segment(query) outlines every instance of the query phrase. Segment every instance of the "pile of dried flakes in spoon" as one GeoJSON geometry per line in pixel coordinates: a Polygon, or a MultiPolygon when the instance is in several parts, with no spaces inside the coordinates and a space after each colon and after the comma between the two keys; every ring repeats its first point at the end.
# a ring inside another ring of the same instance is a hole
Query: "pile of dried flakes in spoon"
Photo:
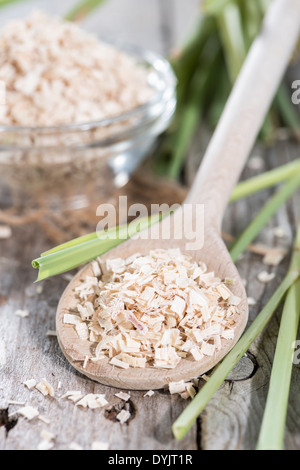
{"type": "Polygon", "coordinates": [[[234,336],[235,319],[241,299],[233,295],[228,285],[233,283],[233,279],[223,280],[216,277],[213,272],[208,272],[206,264],[193,262],[178,249],[151,251],[148,256],[135,255],[129,258],[109,260],[104,263],[99,259],[93,262],[94,277],[88,276],[76,289],[76,295],[78,299],[77,314],[64,314],[64,324],[73,324],[79,337],[96,345],[93,361],[99,361],[108,357],[112,365],[126,369],[130,367],[141,368],[149,367],[172,369],[176,367],[183,357],[200,362],[205,356],[213,356],[222,346],[223,340],[232,340],[234,336]]]}

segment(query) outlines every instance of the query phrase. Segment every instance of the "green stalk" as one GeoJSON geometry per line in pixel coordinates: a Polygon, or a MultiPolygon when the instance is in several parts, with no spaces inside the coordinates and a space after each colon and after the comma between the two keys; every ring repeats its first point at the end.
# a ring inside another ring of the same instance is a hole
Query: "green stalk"
{"type": "Polygon", "coordinates": [[[193,425],[212,397],[217,391],[231,371],[247,351],[256,338],[263,330],[279,306],[287,291],[299,277],[299,271],[290,271],[280,286],[264,308],[251,325],[239,341],[215,370],[208,381],[176,421],[172,427],[174,435],[178,440],[182,439],[193,425]]]}
{"type": "Polygon", "coordinates": [[[248,49],[251,45],[253,41],[258,33],[261,26],[262,19],[262,15],[259,8],[258,0],[252,0],[250,1],[245,1],[241,2],[241,6],[243,22],[243,29],[245,33],[247,48],[248,49]]]}
{"type": "Polygon", "coordinates": [[[97,239],[97,232],[94,232],[81,237],[79,237],[49,250],[46,252],[41,254],[42,257],[55,253],[62,251],[69,248],[83,244],[83,243],[91,241],[97,239]]]}
{"type": "Polygon", "coordinates": [[[270,198],[268,202],[241,235],[239,236],[230,249],[230,253],[234,262],[235,262],[251,242],[255,239],[271,218],[278,210],[292,195],[300,186],[300,173],[298,173],[281,188],[274,196],[270,198]]]}
{"type": "Polygon", "coordinates": [[[238,3],[238,0],[204,0],[202,4],[202,8],[204,13],[212,15],[216,15],[223,11],[225,7],[233,3],[238,3]]]}
{"type": "Polygon", "coordinates": [[[209,38],[214,37],[216,33],[215,30],[215,23],[211,18],[205,17],[200,20],[194,33],[184,46],[179,56],[170,60],[178,79],[177,93],[178,109],[184,102],[185,96],[189,89],[189,85],[192,78],[199,65],[199,59],[206,44],[209,38]]]}
{"type": "Polygon", "coordinates": [[[217,17],[221,39],[224,51],[228,69],[231,80],[233,85],[236,80],[246,57],[246,50],[243,31],[240,9],[239,6],[234,3],[229,3],[220,13],[217,17]]]}
{"type": "Polygon", "coordinates": [[[249,196],[253,194],[263,190],[274,186],[278,184],[286,181],[292,178],[295,174],[300,172],[300,160],[297,160],[274,169],[247,180],[238,184],[232,194],[231,198],[231,202],[233,202],[249,196]]]}
{"type": "MultiPolygon", "coordinates": [[[[292,359],[293,346],[297,338],[300,315],[300,279],[289,289],[284,306],[276,348],[267,400],[257,448],[259,450],[283,450],[284,446],[284,434],[291,380],[293,364],[292,359]]],[[[295,270],[300,268],[300,228],[299,226],[296,242],[295,250],[291,266],[291,270],[295,270]]]]}
{"type": "Polygon", "coordinates": [[[97,8],[107,1],[108,0],[83,0],[75,6],[65,17],[66,20],[71,21],[81,21],[95,9],[97,8]]]}
{"type": "Polygon", "coordinates": [[[22,1],[20,0],[0,0],[0,7],[5,6],[9,6],[7,5],[14,3],[22,1]]]}
{"type": "Polygon", "coordinates": [[[178,127],[172,142],[172,161],[168,171],[168,176],[173,179],[177,179],[179,176],[189,148],[192,139],[198,127],[203,112],[204,102],[206,95],[207,87],[211,79],[214,78],[214,74],[219,56],[219,45],[214,42],[206,45],[209,53],[209,57],[203,69],[198,69],[190,83],[189,92],[185,103],[180,110],[180,119],[178,122],[178,127]]]}
{"type": "Polygon", "coordinates": [[[148,218],[137,219],[127,225],[124,225],[100,232],[81,237],[51,250],[43,254],[40,258],[33,260],[32,265],[35,269],[39,269],[37,282],[56,275],[66,272],[89,262],[107,252],[120,244],[134,235],[146,229],[159,222],[165,215],[158,214],[148,218]]]}

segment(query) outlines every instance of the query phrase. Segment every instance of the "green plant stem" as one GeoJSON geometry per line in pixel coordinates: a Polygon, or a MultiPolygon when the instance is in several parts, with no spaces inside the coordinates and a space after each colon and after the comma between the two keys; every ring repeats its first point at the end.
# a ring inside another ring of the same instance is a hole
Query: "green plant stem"
{"type": "Polygon", "coordinates": [[[174,435],[178,440],[182,439],[193,425],[212,397],[217,391],[228,375],[246,352],[250,346],[265,327],[277,309],[288,290],[299,277],[299,271],[290,271],[280,286],[264,308],[251,325],[239,341],[215,370],[208,381],[176,421],[172,427],[174,435]]]}
{"type": "MultiPolygon", "coordinates": [[[[282,315],[274,360],[271,375],[269,391],[259,438],[257,450],[282,450],[284,447],[284,436],[287,411],[293,364],[292,360],[293,352],[293,348],[297,337],[300,315],[300,280],[298,280],[289,290],[286,298],[282,315]]],[[[300,226],[296,239],[295,251],[292,259],[291,270],[300,268],[300,226]]]]}
{"type": "Polygon", "coordinates": [[[66,20],[71,21],[82,21],[87,15],[107,1],[108,0],[83,0],[75,6],[65,17],[66,20]]]}
{"type": "Polygon", "coordinates": [[[198,127],[201,117],[203,113],[204,103],[206,96],[207,87],[210,81],[214,76],[215,71],[219,56],[219,46],[213,42],[213,44],[207,44],[209,51],[209,58],[204,69],[198,69],[191,82],[188,96],[186,97],[186,101],[179,111],[180,111],[180,118],[176,132],[175,132],[171,150],[173,155],[172,161],[168,171],[168,176],[173,179],[177,179],[179,177],[188,150],[192,139],[198,127]]]}
{"type": "Polygon", "coordinates": [[[268,202],[241,235],[237,239],[231,247],[230,251],[233,261],[237,261],[238,257],[242,254],[249,244],[255,239],[271,218],[278,210],[292,195],[300,186],[300,173],[298,173],[281,188],[274,196],[270,198],[268,202]]]}
{"type": "Polygon", "coordinates": [[[214,37],[216,33],[215,29],[216,27],[215,22],[210,18],[204,17],[201,18],[197,27],[194,33],[183,47],[181,52],[177,58],[171,58],[170,61],[178,78],[177,93],[178,109],[184,103],[187,92],[188,93],[191,80],[198,68],[201,55],[204,48],[209,38],[214,37]]]}
{"type": "Polygon", "coordinates": [[[242,1],[240,6],[242,13],[243,23],[243,27],[247,49],[249,49],[253,41],[258,33],[261,26],[262,19],[263,15],[261,13],[258,3],[259,0],[253,0],[249,1],[242,1]]]}
{"type": "Polygon", "coordinates": [[[233,3],[237,4],[239,0],[204,0],[202,4],[202,8],[204,13],[212,15],[216,15],[223,11],[227,6],[233,3]]]}
{"type": "Polygon", "coordinates": [[[66,272],[91,261],[112,249],[131,237],[159,222],[166,214],[158,214],[148,218],[143,218],[135,220],[129,224],[113,228],[103,232],[90,234],[84,237],[78,238],[44,253],[40,258],[33,260],[32,265],[35,269],[39,269],[38,281],[66,272]]]}
{"type": "Polygon", "coordinates": [[[231,202],[233,202],[249,196],[253,194],[263,190],[274,186],[278,184],[286,181],[292,178],[295,174],[300,172],[300,159],[287,164],[281,166],[240,183],[236,187],[232,194],[231,198],[231,202]]]}
{"type": "Polygon", "coordinates": [[[223,46],[228,69],[232,84],[236,81],[242,66],[246,57],[246,50],[243,31],[240,9],[239,6],[234,3],[229,3],[219,14],[217,17],[219,28],[219,32],[223,46]]]}
{"type": "Polygon", "coordinates": [[[0,0],[0,7],[5,6],[7,6],[13,3],[19,2],[22,0],[0,0]]]}

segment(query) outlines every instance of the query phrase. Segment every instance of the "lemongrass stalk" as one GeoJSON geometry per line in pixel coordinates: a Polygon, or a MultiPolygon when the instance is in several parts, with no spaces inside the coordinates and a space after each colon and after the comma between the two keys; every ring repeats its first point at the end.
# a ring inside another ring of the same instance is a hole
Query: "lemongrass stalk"
{"type": "Polygon", "coordinates": [[[250,1],[245,1],[241,2],[242,15],[243,21],[243,29],[245,32],[247,47],[250,47],[258,32],[261,26],[262,19],[262,15],[259,8],[258,0],[252,0],[250,1]]]}
{"type": "Polygon", "coordinates": [[[183,47],[182,50],[177,57],[169,59],[174,69],[178,79],[177,92],[177,99],[178,103],[177,108],[178,110],[182,104],[189,89],[189,85],[192,78],[199,65],[199,59],[208,39],[214,35],[216,26],[214,21],[210,18],[204,17],[200,19],[200,20],[194,33],[183,47]]]}
{"type": "Polygon", "coordinates": [[[234,3],[229,3],[217,17],[219,29],[229,73],[233,85],[238,76],[242,66],[246,57],[246,50],[242,25],[240,10],[238,6],[234,3]]]}
{"type": "Polygon", "coordinates": [[[175,422],[172,427],[174,435],[178,440],[182,439],[193,425],[196,420],[216,392],[239,361],[247,351],[256,338],[262,331],[268,323],[282,301],[288,290],[299,277],[299,271],[291,270],[286,277],[275,293],[239,341],[215,370],[208,381],[175,422]]]}
{"type": "Polygon", "coordinates": [[[72,10],[65,15],[65,19],[69,21],[81,21],[94,10],[100,6],[108,0],[83,0],[75,6],[72,10]]]}
{"type": "Polygon", "coordinates": [[[207,112],[207,119],[211,128],[214,129],[217,125],[220,119],[225,107],[232,88],[230,78],[228,74],[224,58],[223,56],[219,62],[219,66],[215,75],[217,78],[217,83],[216,80],[212,81],[212,86],[215,87],[211,90],[211,94],[214,98],[210,100],[209,105],[207,112]]]}
{"type": "Polygon", "coordinates": [[[37,282],[53,276],[66,272],[89,262],[114,248],[131,237],[159,222],[164,215],[158,214],[148,218],[137,219],[127,225],[124,225],[105,231],[88,235],[85,237],[81,237],[51,250],[32,262],[32,266],[39,271],[37,282]],[[82,238],[85,239],[82,243],[82,238]]]}
{"type": "Polygon", "coordinates": [[[94,232],[74,239],[51,249],[41,254],[41,257],[62,251],[69,248],[97,239],[97,232],[94,232]]]}
{"type": "MultiPolygon", "coordinates": [[[[286,298],[282,315],[274,360],[272,370],[268,395],[257,447],[258,450],[283,450],[284,446],[284,440],[285,426],[289,396],[293,364],[292,360],[293,352],[293,348],[297,337],[300,315],[300,280],[298,280],[289,290],[286,298]]],[[[300,227],[299,227],[296,239],[295,251],[292,259],[291,270],[300,268],[300,227]]]]}
{"type": "Polygon", "coordinates": [[[209,14],[216,15],[223,11],[225,7],[226,7],[230,4],[234,3],[238,3],[238,0],[204,0],[201,6],[204,13],[209,14]]]}
{"type": "Polygon", "coordinates": [[[233,202],[249,196],[265,189],[269,188],[286,181],[292,178],[295,174],[300,172],[300,159],[287,164],[286,164],[274,169],[242,182],[237,185],[232,194],[231,198],[231,202],[233,202]]]}
{"type": "Polygon", "coordinates": [[[22,0],[0,0],[0,7],[5,6],[7,6],[13,3],[19,2],[22,0]]]}
{"type": "Polygon", "coordinates": [[[269,7],[272,1],[273,0],[259,0],[259,4],[261,9],[263,13],[265,13],[269,7]]]}
{"type": "Polygon", "coordinates": [[[204,101],[206,97],[207,85],[214,75],[218,57],[219,59],[219,45],[214,43],[207,44],[209,51],[209,58],[204,69],[200,68],[194,76],[191,82],[188,96],[184,105],[180,111],[181,115],[178,124],[178,128],[174,136],[172,144],[172,161],[168,171],[168,176],[173,179],[177,179],[179,176],[182,168],[193,137],[198,127],[201,117],[203,113],[204,101]]]}
{"type": "Polygon", "coordinates": [[[271,218],[278,210],[293,194],[300,186],[300,173],[298,173],[281,188],[274,196],[270,198],[268,202],[241,235],[239,236],[230,249],[230,253],[233,260],[235,262],[248,246],[257,236],[266,225],[271,218]]]}

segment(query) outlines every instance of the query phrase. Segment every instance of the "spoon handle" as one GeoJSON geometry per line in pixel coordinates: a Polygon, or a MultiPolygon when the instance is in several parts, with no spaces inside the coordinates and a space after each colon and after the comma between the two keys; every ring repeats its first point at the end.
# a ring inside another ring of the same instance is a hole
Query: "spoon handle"
{"type": "Polygon", "coordinates": [[[204,204],[205,216],[206,223],[220,230],[223,216],[232,191],[236,184],[254,144],[265,117],[280,83],[290,59],[297,41],[300,29],[300,0],[274,0],[268,11],[260,34],[254,42],[234,87],[215,132],[208,147],[202,163],[186,202],[192,204],[204,204]]]}

